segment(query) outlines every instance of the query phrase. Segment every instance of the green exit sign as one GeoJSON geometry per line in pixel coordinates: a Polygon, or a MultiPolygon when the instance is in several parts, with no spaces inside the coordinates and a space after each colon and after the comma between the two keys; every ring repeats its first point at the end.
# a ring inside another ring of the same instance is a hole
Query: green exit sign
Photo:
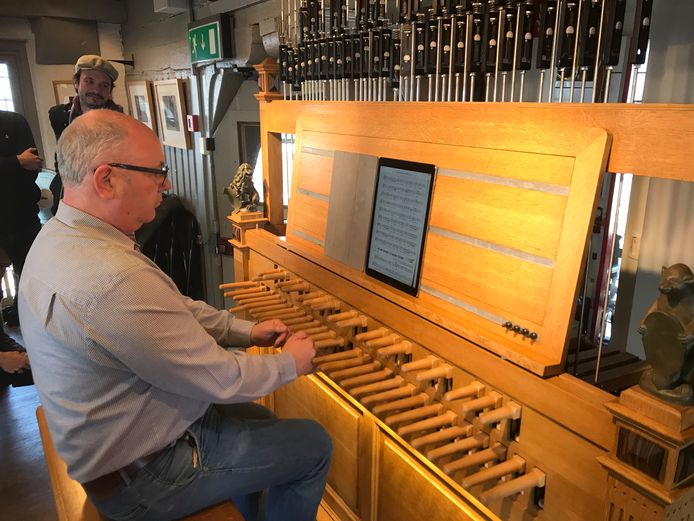
{"type": "Polygon", "coordinates": [[[232,29],[233,19],[228,15],[220,15],[191,23],[188,27],[188,33],[189,49],[192,63],[206,62],[230,58],[233,58],[232,45],[233,38],[232,29]]]}
{"type": "Polygon", "coordinates": [[[217,60],[221,58],[221,47],[219,38],[220,32],[220,27],[218,22],[212,23],[197,27],[188,31],[189,46],[191,55],[191,59],[193,63],[202,61],[217,60]]]}

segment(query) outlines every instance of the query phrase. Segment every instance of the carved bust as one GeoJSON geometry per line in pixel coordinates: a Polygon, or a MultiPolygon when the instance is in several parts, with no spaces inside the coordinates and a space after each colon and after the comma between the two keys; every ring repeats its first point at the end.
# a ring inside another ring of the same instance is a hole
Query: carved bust
{"type": "Polygon", "coordinates": [[[694,275],[687,265],[680,263],[662,269],[658,290],[660,294],[647,312],[641,323],[639,330],[641,334],[647,360],[651,365],[651,369],[645,372],[640,381],[640,386],[648,392],[665,400],[687,405],[694,405],[694,275]]]}
{"type": "Polygon", "coordinates": [[[252,178],[253,170],[251,166],[247,163],[243,163],[239,167],[234,177],[229,186],[224,189],[224,193],[228,196],[232,204],[232,213],[237,212],[249,212],[256,211],[259,200],[259,195],[253,184],[252,178]]]}

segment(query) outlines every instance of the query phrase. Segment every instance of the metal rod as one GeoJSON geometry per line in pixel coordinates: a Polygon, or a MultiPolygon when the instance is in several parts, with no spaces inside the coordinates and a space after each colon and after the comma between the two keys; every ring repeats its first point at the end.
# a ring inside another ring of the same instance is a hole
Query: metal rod
{"type": "MultiPolygon", "coordinates": [[[[463,62],[463,74],[462,97],[462,101],[466,100],[467,75],[468,67],[469,46],[471,37],[471,31],[472,13],[468,13],[466,16],[466,24],[465,47],[464,49],[465,53],[463,62]]],[[[474,93],[474,78],[471,78],[471,93],[474,93]]],[[[471,94],[471,101],[473,96],[475,94],[471,94]]]]}
{"type": "Polygon", "coordinates": [[[584,319],[585,306],[588,282],[589,273],[588,273],[591,262],[592,232],[589,239],[584,272],[584,280],[581,303],[577,341],[575,355],[573,361],[573,366],[572,373],[575,377],[577,373],[579,354],[582,341],[582,335],[584,319]]]}
{"type": "Polygon", "coordinates": [[[583,67],[582,69],[581,67],[581,79],[580,98],[580,102],[583,103],[585,98],[585,88],[586,84],[587,68],[583,67]]]}
{"type": "MultiPolygon", "coordinates": [[[[449,49],[450,47],[449,56],[450,54],[447,81],[447,101],[451,101],[453,98],[452,93],[455,59],[456,45],[455,47],[456,39],[456,29],[457,25],[455,21],[455,16],[451,14],[451,23],[450,36],[449,49]]],[[[457,83],[456,86],[456,97],[455,101],[457,101],[457,83]]]]}
{"type": "Polygon", "coordinates": [[[616,236],[616,232],[618,228],[619,212],[619,208],[623,183],[623,174],[617,173],[618,185],[616,202],[613,206],[614,217],[612,220],[613,224],[611,230],[612,243],[610,248],[609,263],[609,271],[610,275],[606,278],[606,285],[601,316],[601,323],[599,340],[598,345],[598,353],[595,372],[594,383],[598,383],[600,364],[603,346],[605,330],[606,326],[607,308],[609,300],[609,289],[611,284],[612,274],[611,268],[614,256],[614,243],[616,236]]]}
{"type": "Polygon", "coordinates": [[[596,53],[593,77],[591,98],[591,102],[595,103],[597,94],[596,89],[598,73],[600,65],[601,50],[602,40],[605,18],[605,5],[607,0],[602,0],[601,10],[600,25],[598,33],[598,39],[596,47],[596,53]]]}
{"type": "Polygon", "coordinates": [[[520,71],[520,81],[519,96],[518,101],[521,102],[523,101],[524,87],[525,71],[523,70],[524,71],[520,71]]]}
{"type": "Polygon", "coordinates": [[[441,69],[442,47],[441,42],[442,36],[441,36],[443,28],[442,25],[442,17],[439,16],[437,19],[437,49],[435,71],[434,101],[439,101],[439,77],[441,73],[441,69]]]}
{"type": "Polygon", "coordinates": [[[521,9],[521,2],[518,2],[517,6],[516,21],[514,44],[512,71],[511,80],[511,91],[509,101],[513,102],[515,97],[515,84],[516,78],[517,62],[518,46],[520,37],[519,33],[520,29],[521,9]]]}
{"type": "Polygon", "coordinates": [[[497,26],[498,24],[497,31],[496,56],[495,61],[494,78],[493,89],[494,87],[493,97],[493,101],[496,102],[497,100],[497,87],[499,67],[500,54],[502,31],[503,24],[502,21],[505,15],[505,10],[502,8],[500,8],[497,14],[498,18],[497,26]]]}
{"type": "Polygon", "coordinates": [[[542,102],[543,100],[544,86],[544,81],[545,77],[546,69],[542,69],[540,72],[539,85],[538,102],[542,102]]]}
{"type": "Polygon", "coordinates": [[[635,64],[632,66],[631,81],[631,85],[629,97],[627,101],[629,103],[634,103],[635,96],[638,76],[639,64],[635,64]]]}
{"type": "Polygon", "coordinates": [[[611,78],[613,67],[608,65],[606,73],[605,86],[605,92],[603,102],[608,102],[609,90],[611,78]]]}
{"type": "Polygon", "coordinates": [[[580,29],[581,19],[581,15],[583,0],[579,0],[577,22],[576,21],[575,34],[574,49],[572,62],[571,83],[570,81],[571,89],[569,98],[569,102],[573,102],[574,90],[575,79],[576,75],[577,59],[579,44],[580,29]]]}
{"type": "MultiPolygon", "coordinates": [[[[411,42],[410,63],[410,83],[409,100],[412,101],[416,98],[414,97],[415,79],[415,33],[414,20],[411,21],[410,28],[411,28],[410,35],[411,42]]],[[[419,93],[417,93],[417,98],[419,97],[419,93]]]]}
{"type": "Polygon", "coordinates": [[[555,23],[554,27],[553,36],[552,50],[550,64],[550,78],[548,82],[549,88],[549,95],[548,102],[552,103],[552,97],[554,78],[554,70],[556,57],[556,53],[558,40],[558,33],[561,9],[562,3],[564,3],[560,0],[557,3],[557,7],[555,15],[555,23]]]}
{"type": "Polygon", "coordinates": [[[501,102],[505,102],[506,85],[507,81],[507,73],[508,72],[504,71],[501,73],[502,81],[501,90],[501,94],[500,98],[501,102]]]}

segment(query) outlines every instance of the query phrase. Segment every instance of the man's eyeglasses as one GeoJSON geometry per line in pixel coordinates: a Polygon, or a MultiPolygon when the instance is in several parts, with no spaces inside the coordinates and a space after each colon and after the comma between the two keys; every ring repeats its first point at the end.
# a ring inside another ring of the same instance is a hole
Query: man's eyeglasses
{"type": "Polygon", "coordinates": [[[161,185],[163,186],[165,184],[169,170],[169,165],[164,165],[163,167],[159,168],[143,167],[134,165],[119,163],[107,163],[108,166],[119,168],[127,170],[143,172],[163,176],[161,185]]]}

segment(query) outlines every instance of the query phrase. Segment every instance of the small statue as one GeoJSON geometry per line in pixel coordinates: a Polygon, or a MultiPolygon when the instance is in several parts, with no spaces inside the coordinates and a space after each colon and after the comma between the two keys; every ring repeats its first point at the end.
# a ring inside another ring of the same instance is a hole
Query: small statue
{"type": "Polygon", "coordinates": [[[223,192],[228,196],[232,204],[232,213],[239,212],[250,212],[257,211],[257,206],[259,202],[259,195],[253,184],[252,178],[253,170],[251,166],[247,163],[243,163],[239,167],[234,177],[229,186],[225,188],[223,192]]]}
{"type": "Polygon", "coordinates": [[[646,358],[652,367],[642,375],[640,386],[649,393],[668,401],[686,405],[694,405],[694,275],[687,265],[680,263],[662,268],[659,289],[660,295],[651,306],[643,319],[639,328],[645,350],[646,358]]]}

